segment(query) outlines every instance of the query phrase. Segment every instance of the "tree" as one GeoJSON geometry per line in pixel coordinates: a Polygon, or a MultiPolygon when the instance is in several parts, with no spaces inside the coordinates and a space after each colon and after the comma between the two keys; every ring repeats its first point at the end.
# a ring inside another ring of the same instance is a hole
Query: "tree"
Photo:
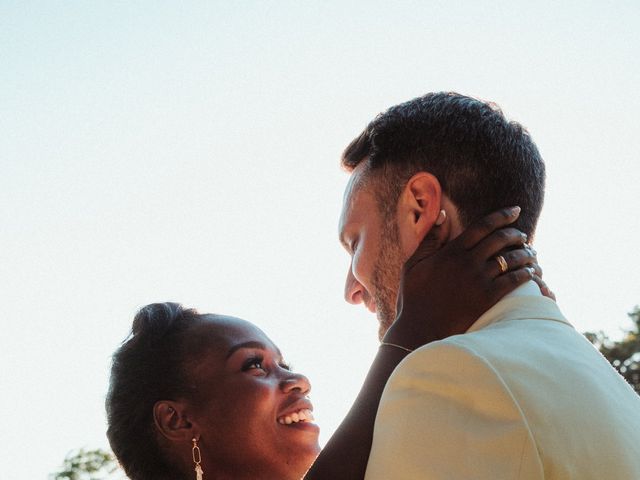
{"type": "Polygon", "coordinates": [[[640,306],[636,306],[633,311],[628,314],[633,324],[632,329],[626,332],[622,340],[618,341],[611,341],[603,332],[593,333],[586,333],[585,335],[600,351],[612,365],[627,381],[640,395],[640,306]]]}
{"type": "Polygon", "coordinates": [[[118,465],[113,455],[109,452],[100,449],[92,450],[79,449],[71,452],[67,455],[63,463],[61,470],[55,473],[50,476],[51,480],[105,480],[115,478],[115,474],[119,471],[118,465]]]}

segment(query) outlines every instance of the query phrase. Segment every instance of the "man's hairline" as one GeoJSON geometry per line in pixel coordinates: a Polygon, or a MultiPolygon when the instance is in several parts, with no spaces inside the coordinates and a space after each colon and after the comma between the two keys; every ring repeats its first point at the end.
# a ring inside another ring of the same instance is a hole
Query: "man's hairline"
{"type": "MultiPolygon", "coordinates": [[[[371,190],[372,186],[383,180],[382,173],[391,171],[393,176],[403,171],[405,166],[407,171],[412,169],[410,164],[404,165],[394,165],[389,163],[385,163],[377,168],[372,167],[369,155],[365,155],[354,165],[343,165],[352,177],[357,174],[357,176],[351,188],[351,196],[348,208],[352,207],[353,200],[359,192],[363,191],[369,194],[374,198],[377,208],[378,213],[382,216],[383,221],[389,221],[393,215],[393,211],[397,209],[402,192],[408,183],[409,179],[414,175],[420,172],[424,172],[435,176],[434,174],[426,170],[419,168],[409,176],[396,191],[392,186],[384,185],[381,189],[371,190]],[[362,169],[358,172],[354,171],[360,167],[362,169]],[[381,191],[385,191],[385,195],[381,195],[381,191]],[[389,198],[392,193],[395,198],[389,198]],[[391,200],[394,204],[389,204],[391,200]]],[[[438,182],[442,183],[440,179],[437,177],[438,182]]]]}
{"type": "MultiPolygon", "coordinates": [[[[386,164],[378,169],[372,168],[367,155],[353,167],[350,167],[349,173],[353,175],[356,168],[366,161],[366,166],[360,171],[355,174],[359,176],[352,185],[351,192],[351,197],[347,208],[351,210],[357,194],[363,191],[372,196],[376,205],[377,212],[383,223],[387,224],[392,223],[397,227],[397,218],[394,214],[397,210],[403,190],[406,186],[411,178],[418,173],[424,172],[434,176],[442,186],[442,181],[434,174],[425,169],[419,168],[412,172],[411,174],[395,194],[395,199],[391,205],[389,202],[389,197],[394,188],[387,186],[386,197],[382,196],[378,190],[371,191],[371,186],[384,178],[380,175],[385,167],[395,167],[397,171],[402,169],[397,166],[386,164]]],[[[469,227],[472,221],[463,222],[463,214],[458,205],[451,197],[448,193],[442,190],[441,194],[443,198],[447,199],[454,211],[460,226],[463,230],[469,227]]]]}

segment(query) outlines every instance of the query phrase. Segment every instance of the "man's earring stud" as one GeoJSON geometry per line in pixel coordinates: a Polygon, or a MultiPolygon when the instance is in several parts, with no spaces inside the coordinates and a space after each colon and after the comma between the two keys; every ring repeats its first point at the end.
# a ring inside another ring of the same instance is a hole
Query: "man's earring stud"
{"type": "Polygon", "coordinates": [[[440,210],[439,214],[435,222],[435,225],[438,226],[442,225],[446,219],[446,214],[445,210],[440,210]]]}

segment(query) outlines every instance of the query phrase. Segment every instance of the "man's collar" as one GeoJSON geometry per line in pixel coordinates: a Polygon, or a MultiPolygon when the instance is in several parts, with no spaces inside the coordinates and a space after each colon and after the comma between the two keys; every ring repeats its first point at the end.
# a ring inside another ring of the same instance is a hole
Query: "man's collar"
{"type": "Polygon", "coordinates": [[[531,280],[526,283],[518,287],[514,290],[508,294],[503,297],[503,299],[515,297],[526,296],[542,296],[542,295],[538,286],[534,281],[531,280]]]}
{"type": "Polygon", "coordinates": [[[554,301],[542,295],[537,284],[533,281],[529,281],[503,297],[499,302],[483,314],[466,332],[470,333],[485,328],[490,325],[505,320],[530,319],[541,319],[561,322],[571,326],[562,314],[554,301]]]}

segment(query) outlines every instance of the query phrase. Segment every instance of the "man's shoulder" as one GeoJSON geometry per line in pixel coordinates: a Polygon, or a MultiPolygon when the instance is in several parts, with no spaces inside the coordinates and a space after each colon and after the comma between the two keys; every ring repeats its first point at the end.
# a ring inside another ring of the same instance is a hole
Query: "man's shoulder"
{"type": "MultiPolygon", "coordinates": [[[[607,361],[585,338],[568,324],[551,319],[529,318],[515,318],[495,323],[478,330],[455,336],[421,347],[405,358],[394,373],[395,378],[428,383],[436,379],[463,385],[476,384],[471,374],[501,390],[506,389],[513,398],[525,405],[543,404],[552,410],[558,398],[571,399],[575,391],[581,388],[598,392],[602,385],[607,385],[607,390],[625,398],[629,397],[629,388],[607,361]],[[556,396],[550,403],[549,396],[550,391],[556,396]]],[[[602,395],[602,405],[607,404],[606,395],[602,395]]],[[[635,394],[629,401],[638,404],[635,394]]]]}
{"type": "Polygon", "coordinates": [[[549,362],[558,355],[575,358],[590,358],[589,362],[600,362],[600,356],[584,337],[577,332],[567,323],[553,319],[527,318],[518,317],[504,319],[480,329],[433,342],[413,351],[397,368],[399,373],[406,370],[431,371],[447,371],[454,375],[460,375],[461,368],[466,368],[472,364],[501,377],[505,375],[509,378],[511,370],[526,371],[549,367],[549,362]]]}
{"type": "Polygon", "coordinates": [[[545,297],[521,296],[503,299],[491,309],[481,316],[466,333],[455,335],[419,348],[414,353],[428,357],[437,356],[445,351],[462,355],[471,355],[490,358],[497,354],[501,357],[511,353],[522,359],[523,347],[529,355],[536,356],[537,350],[545,350],[549,344],[571,348],[572,344],[584,348],[585,338],[575,330],[562,314],[554,302],[545,297]]]}
{"type": "Polygon", "coordinates": [[[440,341],[433,342],[417,349],[405,358],[395,369],[392,378],[398,379],[404,376],[426,378],[437,378],[442,379],[443,375],[447,377],[466,376],[472,369],[476,376],[482,371],[491,375],[495,374],[491,359],[485,354],[488,350],[485,346],[470,334],[452,336],[440,341]]]}
{"type": "Polygon", "coordinates": [[[423,346],[415,350],[411,355],[432,356],[437,356],[443,353],[464,355],[481,356],[498,350],[507,351],[517,348],[518,344],[522,342],[532,345],[538,342],[543,343],[547,341],[549,337],[581,337],[574,329],[566,324],[552,320],[540,319],[517,318],[515,319],[505,319],[476,330],[452,336],[423,346]]]}

